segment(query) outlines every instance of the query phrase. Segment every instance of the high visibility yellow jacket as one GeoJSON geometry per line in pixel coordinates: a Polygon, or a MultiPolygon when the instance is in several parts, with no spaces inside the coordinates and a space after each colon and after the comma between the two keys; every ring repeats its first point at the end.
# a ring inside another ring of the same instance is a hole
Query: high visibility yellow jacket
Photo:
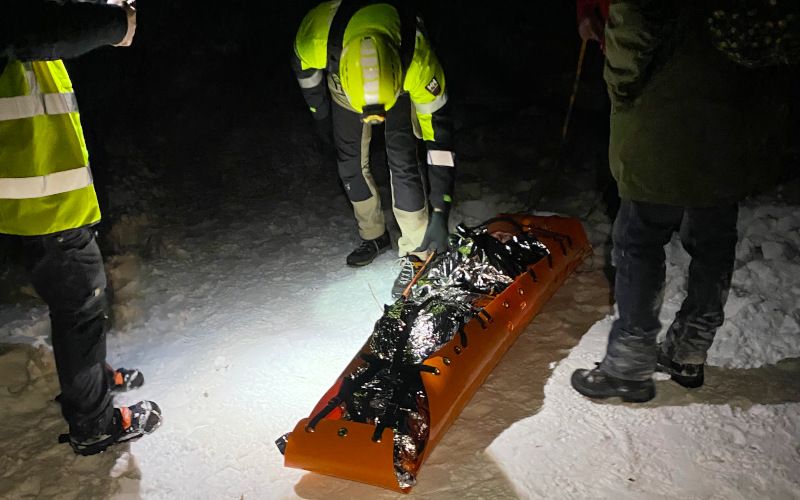
{"type": "Polygon", "coordinates": [[[18,235],[43,235],[95,223],[100,220],[100,212],[89,166],[88,157],[76,100],[68,73],[60,60],[24,62],[12,58],[6,65],[0,76],[0,233],[18,235]]]}
{"type": "Polygon", "coordinates": [[[293,66],[305,99],[316,119],[326,119],[330,111],[329,93],[338,104],[352,110],[339,82],[339,62],[342,48],[353,39],[378,33],[395,42],[399,48],[404,68],[403,91],[408,93],[414,106],[428,154],[428,163],[433,167],[429,171],[431,183],[431,202],[435,208],[440,208],[442,201],[450,202],[454,175],[455,157],[453,150],[453,125],[449,110],[445,76],[441,65],[425,35],[421,20],[413,13],[402,12],[404,1],[361,1],[345,21],[344,30],[338,30],[334,23],[338,21],[337,12],[352,0],[325,1],[307,13],[298,30],[294,45],[293,66]],[[342,40],[329,39],[333,32],[342,34],[342,40]]]}

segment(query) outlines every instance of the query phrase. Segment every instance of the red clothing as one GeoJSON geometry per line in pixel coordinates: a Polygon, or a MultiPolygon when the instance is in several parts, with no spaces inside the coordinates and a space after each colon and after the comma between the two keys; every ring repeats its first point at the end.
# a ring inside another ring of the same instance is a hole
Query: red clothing
{"type": "Polygon", "coordinates": [[[598,10],[604,22],[608,19],[610,4],[610,0],[577,0],[577,14],[578,22],[585,18],[596,14],[598,10]]]}

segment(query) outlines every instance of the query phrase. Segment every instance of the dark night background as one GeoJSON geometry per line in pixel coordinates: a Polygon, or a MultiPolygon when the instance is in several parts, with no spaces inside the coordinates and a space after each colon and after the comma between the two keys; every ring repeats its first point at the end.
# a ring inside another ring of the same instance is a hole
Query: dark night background
{"type": "MultiPolygon", "coordinates": [[[[141,0],[138,5],[138,29],[131,48],[103,48],[68,63],[78,96],[106,226],[123,212],[136,211],[136,205],[158,199],[160,207],[183,202],[186,196],[204,198],[212,206],[229,197],[269,196],[272,190],[301,193],[321,183],[338,181],[332,161],[320,157],[312,123],[288,62],[297,25],[316,1],[260,2],[237,0],[213,3],[141,0]]],[[[578,51],[574,3],[566,0],[483,2],[438,0],[418,3],[438,55],[444,64],[456,116],[457,150],[462,164],[491,155],[492,170],[477,174],[489,177],[529,178],[538,161],[556,149],[578,51]]],[[[590,50],[574,129],[591,129],[602,145],[604,122],[600,52],[595,44],[590,50]]]]}
{"type": "MultiPolygon", "coordinates": [[[[181,228],[208,217],[240,221],[275,202],[303,198],[304,192],[334,193],[338,179],[334,159],[322,157],[313,124],[289,64],[295,32],[304,14],[319,1],[263,2],[236,0],[212,3],[139,0],[134,45],[127,48],[103,47],[68,63],[78,98],[103,218],[98,230],[105,255],[136,249],[147,257],[147,243],[152,234],[181,228]],[[122,226],[127,237],[113,236],[113,228],[122,226]]],[[[573,81],[580,44],[573,0],[475,2],[435,0],[416,2],[445,71],[455,120],[457,164],[456,205],[461,187],[489,184],[493,192],[513,194],[524,201],[531,183],[547,194],[536,207],[586,218],[589,211],[604,210],[612,220],[614,184],[607,167],[608,107],[602,75],[603,57],[597,44],[590,42],[567,144],[559,150],[560,133],[573,81]],[[596,204],[576,211],[566,201],[580,191],[596,191],[596,204]],[[562,161],[548,173],[559,154],[562,161]]],[[[373,137],[373,173],[385,192],[388,176],[379,135],[373,137]]],[[[19,262],[14,240],[0,242],[6,262],[19,262]]],[[[300,218],[326,215],[323,208],[306,207],[297,211],[300,218]]],[[[343,215],[352,213],[344,192],[337,205],[343,215]]],[[[356,241],[355,229],[345,237],[356,241]]],[[[11,283],[22,277],[15,272],[11,283]]]]}

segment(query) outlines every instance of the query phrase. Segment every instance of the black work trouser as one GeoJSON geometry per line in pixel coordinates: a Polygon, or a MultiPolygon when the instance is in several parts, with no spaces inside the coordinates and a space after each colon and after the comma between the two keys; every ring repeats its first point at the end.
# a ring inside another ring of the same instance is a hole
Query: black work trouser
{"type": "Polygon", "coordinates": [[[691,257],[687,287],[687,296],[669,329],[661,350],[675,363],[703,364],[717,329],[724,321],[724,306],[729,291],[735,257],[738,209],[736,204],[707,208],[691,208],[623,200],[614,226],[613,237],[613,256],[616,267],[615,294],[619,315],[610,332],[606,356],[600,366],[601,371],[616,377],[629,380],[645,380],[651,377],[655,369],[657,353],[656,342],[661,326],[659,319],[665,284],[665,246],[670,240],[673,232],[678,231],[684,248],[691,257]]]}
{"type": "Polygon", "coordinates": [[[112,427],[113,408],[106,364],[106,279],[102,257],[91,228],[84,227],[44,236],[21,237],[27,254],[33,284],[37,292],[49,307],[52,343],[61,392],[60,402],[72,436],[81,439],[108,432],[112,427]]]}
{"type": "MultiPolygon", "coordinates": [[[[387,161],[391,175],[391,181],[395,207],[406,212],[415,212],[425,208],[425,193],[417,153],[417,140],[414,134],[411,115],[412,109],[409,96],[404,93],[387,113],[385,124],[385,137],[387,161]]],[[[363,125],[358,114],[333,103],[332,108],[332,116],[339,174],[351,202],[359,202],[369,199],[372,195],[367,182],[362,173],[362,154],[369,154],[362,151],[362,133],[363,125]]]]}

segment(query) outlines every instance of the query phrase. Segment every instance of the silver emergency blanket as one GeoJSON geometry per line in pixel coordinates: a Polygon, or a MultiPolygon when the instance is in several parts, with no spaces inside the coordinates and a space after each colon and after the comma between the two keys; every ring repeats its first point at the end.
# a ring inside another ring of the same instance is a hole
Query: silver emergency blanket
{"type": "Polygon", "coordinates": [[[395,473],[401,488],[413,486],[429,432],[428,404],[420,372],[435,370],[424,364],[425,360],[450,341],[474,317],[480,317],[481,311],[475,304],[481,299],[490,298],[500,293],[531,265],[549,255],[547,248],[533,236],[523,232],[489,234],[488,223],[476,228],[459,227],[456,234],[451,235],[450,250],[434,259],[424,271],[408,297],[386,306],[383,316],[377,321],[367,345],[369,350],[361,354],[362,364],[343,380],[343,389],[333,403],[344,409],[344,419],[376,425],[373,439],[378,440],[386,428],[393,428],[395,473]]]}

